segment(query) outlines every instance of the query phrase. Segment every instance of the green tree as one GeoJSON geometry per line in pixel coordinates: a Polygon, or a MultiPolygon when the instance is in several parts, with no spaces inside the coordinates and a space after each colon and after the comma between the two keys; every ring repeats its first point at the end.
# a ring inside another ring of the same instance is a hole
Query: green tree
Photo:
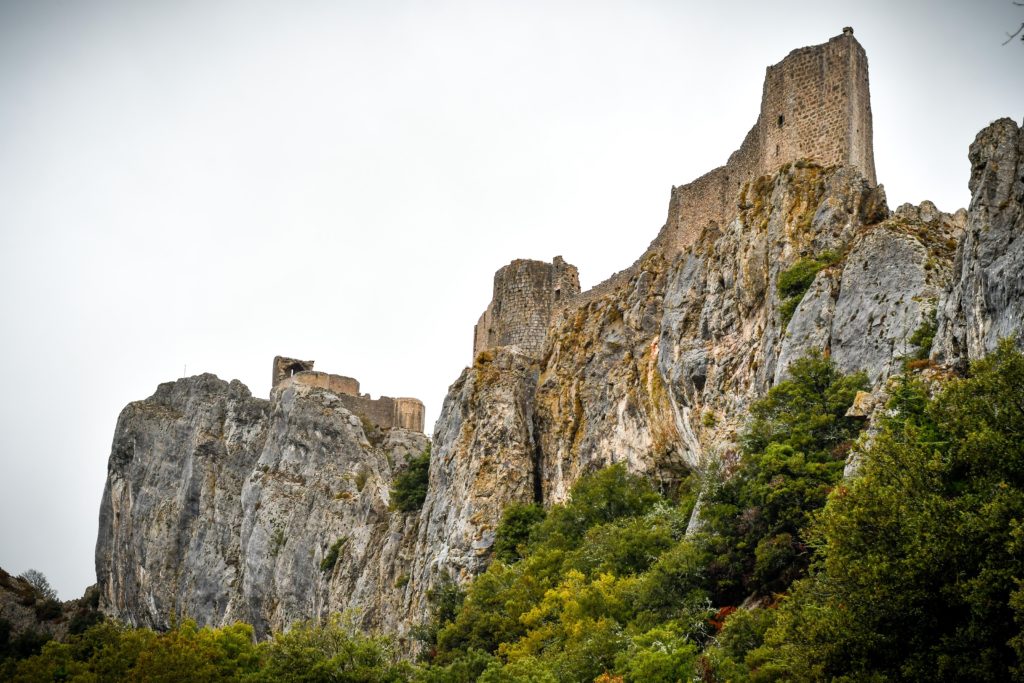
{"type": "Polygon", "coordinates": [[[864,374],[842,375],[829,360],[816,352],[793,363],[788,370],[789,377],[772,388],[764,398],[751,405],[751,420],[743,438],[743,453],[739,468],[729,477],[723,472],[712,474],[702,517],[705,521],[702,543],[707,555],[708,587],[717,605],[736,605],[751,593],[767,594],[781,591],[808,569],[812,553],[803,532],[814,512],[824,506],[829,491],[841,479],[847,450],[861,427],[857,420],[844,416],[858,391],[868,386],[864,374]]]}
{"type": "Polygon", "coordinates": [[[429,443],[422,454],[411,459],[404,470],[395,479],[391,494],[391,503],[397,509],[403,512],[414,512],[420,510],[426,498],[429,480],[429,466],[431,454],[431,448],[429,443]]]}
{"type": "Polygon", "coordinates": [[[800,583],[778,611],[777,623],[767,631],[764,645],[747,656],[752,670],[763,680],[947,680],[982,681],[1020,679],[1021,603],[1019,592],[1024,573],[1024,437],[1024,359],[1010,342],[1004,342],[988,357],[973,364],[968,378],[952,381],[935,399],[928,399],[929,386],[908,378],[895,390],[889,419],[865,456],[859,477],[835,489],[812,531],[820,559],[814,575],[800,583]]]}
{"type": "Polygon", "coordinates": [[[507,563],[515,562],[521,558],[532,531],[536,525],[544,519],[545,513],[541,505],[534,503],[513,503],[506,507],[496,531],[493,549],[495,560],[507,563]]]}

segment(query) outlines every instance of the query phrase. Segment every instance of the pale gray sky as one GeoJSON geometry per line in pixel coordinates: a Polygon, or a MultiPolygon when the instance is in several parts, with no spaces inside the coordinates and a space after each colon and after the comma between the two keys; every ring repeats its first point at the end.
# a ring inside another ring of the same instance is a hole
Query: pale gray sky
{"type": "Polygon", "coordinates": [[[0,2],[0,347],[8,383],[0,402],[0,566],[15,573],[35,566],[69,599],[91,584],[97,516],[115,418],[125,403],[150,396],[159,382],[205,371],[244,381],[256,395],[266,396],[274,354],[316,359],[318,369],[355,376],[371,394],[419,396],[426,405],[429,431],[448,386],[470,359],[472,326],[489,300],[492,272],[514,258],[564,258],[578,266],[585,288],[633,262],[656,234],[666,215],[669,190],[723,163],[756,120],[764,69],[797,47],[824,42],[850,24],[869,55],[877,169],[892,205],[931,199],[944,211],[967,205],[968,144],[991,119],[1024,114],[1024,44],[999,45],[1024,17],[1008,0],[809,2],[508,1],[341,2],[23,0],[0,2]]]}

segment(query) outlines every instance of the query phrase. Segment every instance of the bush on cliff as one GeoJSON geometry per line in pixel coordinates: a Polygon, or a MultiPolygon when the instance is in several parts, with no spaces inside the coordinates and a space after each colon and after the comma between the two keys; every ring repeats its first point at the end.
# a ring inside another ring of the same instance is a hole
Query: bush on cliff
{"type": "Polygon", "coordinates": [[[703,526],[701,541],[708,554],[709,588],[717,605],[737,605],[751,593],[765,595],[784,590],[795,579],[805,573],[813,554],[803,531],[814,512],[825,505],[828,492],[840,480],[845,464],[845,455],[860,426],[858,420],[844,416],[858,391],[868,386],[864,374],[843,376],[829,360],[816,352],[790,365],[787,378],[771,389],[764,398],[752,404],[750,422],[744,436],[741,465],[730,478],[711,477],[702,510],[703,526]]]}
{"type": "Polygon", "coordinates": [[[391,494],[391,503],[394,508],[402,512],[414,512],[421,509],[426,497],[429,478],[429,465],[431,454],[431,448],[429,443],[422,454],[411,459],[404,470],[395,479],[391,494]]]}

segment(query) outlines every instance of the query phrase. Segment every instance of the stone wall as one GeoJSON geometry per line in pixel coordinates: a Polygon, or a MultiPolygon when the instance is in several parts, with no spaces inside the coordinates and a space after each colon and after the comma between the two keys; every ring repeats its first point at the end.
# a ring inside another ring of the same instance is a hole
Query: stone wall
{"type": "Polygon", "coordinates": [[[275,356],[273,363],[271,388],[275,387],[279,383],[286,378],[291,376],[298,372],[309,371],[313,369],[315,361],[306,361],[280,356],[275,356]]]}
{"type": "Polygon", "coordinates": [[[693,243],[703,228],[713,223],[723,226],[735,217],[738,195],[745,184],[760,176],[773,172],[783,165],[807,158],[824,166],[849,165],[856,167],[871,184],[876,184],[872,140],[872,126],[866,53],[853,36],[851,28],[824,44],[795,50],[779,63],[766,69],[759,119],[726,164],[685,185],[673,188],[666,225],[653,246],[670,255],[693,243]]]}
{"type": "Polygon", "coordinates": [[[297,382],[306,385],[326,389],[336,394],[343,395],[359,396],[359,382],[353,378],[316,371],[308,370],[294,373],[291,378],[297,382]]]}
{"type": "Polygon", "coordinates": [[[417,399],[408,397],[394,398],[384,396],[374,400],[367,394],[359,394],[360,383],[354,378],[312,370],[314,361],[303,361],[277,356],[274,361],[272,393],[296,385],[320,388],[336,394],[346,409],[382,429],[400,428],[424,433],[425,405],[417,399]]]}
{"type": "Polygon", "coordinates": [[[425,412],[425,408],[423,403],[417,399],[406,397],[394,398],[395,410],[395,426],[404,429],[415,431],[423,432],[424,428],[425,412]]]}
{"type": "Polygon", "coordinates": [[[577,269],[557,255],[552,263],[530,260],[516,260],[495,272],[492,301],[481,316],[474,330],[473,356],[484,350],[502,346],[514,345],[530,356],[538,357],[542,350],[548,326],[554,312],[580,294],[580,289],[577,269]]]}

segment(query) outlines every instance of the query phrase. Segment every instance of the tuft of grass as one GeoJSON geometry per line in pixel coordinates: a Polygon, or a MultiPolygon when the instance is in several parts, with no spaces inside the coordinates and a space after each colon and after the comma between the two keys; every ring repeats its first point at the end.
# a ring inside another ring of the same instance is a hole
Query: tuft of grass
{"type": "Polygon", "coordinates": [[[354,483],[357,489],[361,493],[367,481],[369,472],[365,466],[361,466],[356,473],[354,479],[354,483]]]}
{"type": "Polygon", "coordinates": [[[283,527],[278,526],[275,522],[271,536],[270,549],[270,557],[276,557],[287,541],[287,537],[283,527]]]}

